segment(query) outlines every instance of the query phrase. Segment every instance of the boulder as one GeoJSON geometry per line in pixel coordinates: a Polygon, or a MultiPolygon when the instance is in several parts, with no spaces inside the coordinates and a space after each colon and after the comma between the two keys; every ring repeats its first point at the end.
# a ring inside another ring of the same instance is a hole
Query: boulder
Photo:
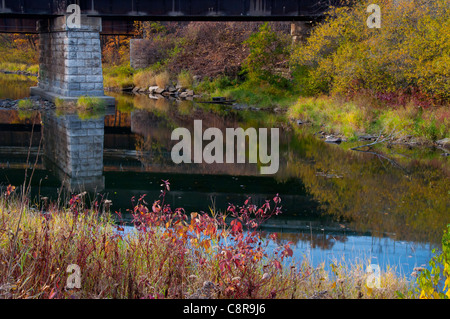
{"type": "Polygon", "coordinates": [[[150,93],[153,93],[158,89],[160,88],[157,86],[150,86],[148,90],[150,93]]]}
{"type": "Polygon", "coordinates": [[[342,142],[342,139],[338,137],[336,137],[329,135],[331,136],[327,136],[325,140],[326,143],[333,143],[338,144],[342,142]]]}
{"type": "Polygon", "coordinates": [[[359,136],[358,139],[360,141],[367,141],[376,140],[377,138],[377,136],[371,135],[361,135],[363,136],[359,136]]]}
{"type": "Polygon", "coordinates": [[[446,138],[436,141],[436,145],[437,144],[443,147],[450,148],[450,138],[446,138]]]}
{"type": "Polygon", "coordinates": [[[153,92],[156,94],[163,94],[165,91],[165,89],[159,87],[153,92]]]}

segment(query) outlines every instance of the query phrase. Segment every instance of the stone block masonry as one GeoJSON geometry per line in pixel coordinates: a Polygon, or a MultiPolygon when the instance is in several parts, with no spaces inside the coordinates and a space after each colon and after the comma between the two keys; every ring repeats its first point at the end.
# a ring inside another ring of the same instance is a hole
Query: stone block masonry
{"type": "Polygon", "coordinates": [[[132,68],[137,69],[145,68],[157,62],[160,58],[157,53],[157,50],[154,50],[153,40],[149,39],[130,39],[130,64],[132,68]]]}
{"type": "Polygon", "coordinates": [[[98,97],[106,100],[108,105],[114,105],[114,98],[104,95],[102,68],[100,36],[101,28],[101,18],[81,16],[81,28],[69,28],[66,23],[67,15],[38,21],[37,28],[40,37],[39,48],[40,52],[39,63],[40,68],[39,73],[38,86],[31,89],[31,93],[42,96],[53,101],[58,97],[64,100],[75,100],[79,97],[85,95],[98,97]]]}
{"type": "Polygon", "coordinates": [[[296,21],[291,23],[291,33],[292,39],[294,43],[301,43],[305,42],[311,32],[312,26],[311,22],[301,21],[296,21]]]}
{"type": "Polygon", "coordinates": [[[70,191],[100,191],[104,189],[103,163],[104,129],[104,118],[86,120],[82,120],[75,114],[68,114],[63,116],[57,117],[53,111],[47,111],[42,115],[44,140],[43,142],[46,166],[54,168],[57,176],[70,191]]]}

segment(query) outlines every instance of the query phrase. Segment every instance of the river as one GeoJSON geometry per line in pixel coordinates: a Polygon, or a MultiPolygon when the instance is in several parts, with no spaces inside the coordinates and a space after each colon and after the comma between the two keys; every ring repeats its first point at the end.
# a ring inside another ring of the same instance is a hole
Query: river
{"type": "MultiPolygon", "coordinates": [[[[383,270],[389,267],[410,278],[414,267],[426,265],[432,256],[432,248],[439,248],[443,230],[450,220],[449,160],[437,149],[399,146],[392,148],[378,147],[374,150],[381,155],[352,151],[351,147],[361,142],[329,144],[308,133],[298,130],[280,129],[280,167],[275,175],[261,175],[258,164],[174,164],[169,154],[176,141],[171,141],[171,132],[178,127],[192,128],[193,120],[202,119],[203,128],[259,127],[263,117],[270,117],[277,127],[276,116],[260,111],[233,110],[230,106],[205,104],[189,101],[173,101],[165,99],[152,99],[145,95],[134,95],[107,93],[116,97],[116,107],[99,113],[82,112],[67,114],[60,110],[24,111],[0,108],[0,188],[12,184],[17,186],[23,183],[25,169],[36,166],[32,181],[32,195],[36,202],[44,196],[55,200],[60,196],[67,197],[81,185],[88,188],[91,200],[102,197],[112,200],[112,209],[130,217],[126,210],[132,208],[131,199],[145,194],[148,202],[159,198],[161,179],[170,181],[171,189],[166,199],[172,207],[183,207],[187,211],[225,210],[229,203],[242,204],[249,195],[255,204],[260,205],[278,193],[282,200],[282,213],[267,222],[263,228],[264,233],[278,232],[280,241],[293,241],[294,257],[308,256],[314,264],[345,260],[350,263],[356,260],[380,265],[383,270]],[[82,156],[74,155],[73,146],[64,137],[80,134],[87,138],[82,156]],[[86,175],[71,176],[66,172],[76,166],[86,175]]],[[[0,99],[17,99],[27,97],[30,86],[35,84],[36,78],[11,75],[0,75],[0,99]]]]}

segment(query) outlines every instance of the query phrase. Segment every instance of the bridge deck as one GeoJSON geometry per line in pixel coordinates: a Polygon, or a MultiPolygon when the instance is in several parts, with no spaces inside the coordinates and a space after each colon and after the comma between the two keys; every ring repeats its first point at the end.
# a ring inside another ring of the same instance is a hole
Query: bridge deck
{"type": "Polygon", "coordinates": [[[103,34],[131,34],[133,29],[133,21],[140,20],[167,21],[290,21],[306,21],[320,19],[330,4],[335,4],[338,0],[327,1],[323,0],[214,0],[133,0],[126,1],[117,0],[3,0],[0,5],[0,32],[29,33],[36,33],[36,23],[37,19],[43,19],[65,14],[69,4],[74,3],[80,4],[81,14],[92,16],[102,17],[103,23],[103,34]]]}

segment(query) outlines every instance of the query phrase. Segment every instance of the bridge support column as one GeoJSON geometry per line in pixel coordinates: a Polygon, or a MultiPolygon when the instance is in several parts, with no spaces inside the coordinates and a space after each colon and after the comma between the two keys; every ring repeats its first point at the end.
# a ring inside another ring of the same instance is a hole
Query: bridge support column
{"type": "Polygon", "coordinates": [[[102,25],[101,18],[82,16],[79,27],[71,28],[66,24],[68,16],[62,16],[38,21],[37,27],[40,37],[40,49],[38,86],[31,88],[31,95],[39,95],[53,102],[57,98],[67,101],[76,101],[78,97],[85,95],[98,97],[105,100],[108,105],[114,105],[114,97],[104,96],[101,55],[100,34],[102,25]]]}
{"type": "Polygon", "coordinates": [[[130,39],[130,64],[132,68],[136,69],[145,68],[149,66],[158,61],[158,54],[154,48],[153,40],[149,39],[130,39]]]}
{"type": "Polygon", "coordinates": [[[305,42],[306,38],[309,36],[312,26],[310,22],[300,21],[296,21],[291,23],[291,33],[292,39],[294,43],[299,43],[305,42]]]}

